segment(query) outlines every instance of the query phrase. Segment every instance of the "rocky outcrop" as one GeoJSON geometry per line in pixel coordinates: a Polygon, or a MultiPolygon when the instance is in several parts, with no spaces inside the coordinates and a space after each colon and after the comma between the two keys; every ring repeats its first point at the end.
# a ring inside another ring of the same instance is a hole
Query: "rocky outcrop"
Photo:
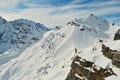
{"type": "Polygon", "coordinates": [[[103,43],[102,47],[102,51],[103,55],[112,60],[112,64],[119,68],[120,68],[120,51],[110,49],[109,47],[106,47],[103,43]]]}
{"type": "Polygon", "coordinates": [[[120,29],[115,33],[114,40],[120,40],[120,29]]]}
{"type": "Polygon", "coordinates": [[[65,80],[104,80],[104,78],[112,75],[116,75],[111,68],[104,69],[101,67],[96,66],[93,62],[89,61],[86,60],[81,58],[82,57],[76,56],[73,61],[71,65],[71,69],[70,72],[65,80]]]}
{"type": "Polygon", "coordinates": [[[115,65],[116,65],[116,67],[120,68],[120,52],[118,53],[113,55],[112,64],[115,65]]]}

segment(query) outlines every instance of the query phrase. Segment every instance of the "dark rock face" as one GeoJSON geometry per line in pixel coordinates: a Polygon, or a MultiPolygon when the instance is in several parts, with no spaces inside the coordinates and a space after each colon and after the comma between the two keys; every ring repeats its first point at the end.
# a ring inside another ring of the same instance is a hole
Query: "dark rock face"
{"type": "Polygon", "coordinates": [[[104,69],[100,67],[99,66],[99,70],[98,68],[94,63],[81,58],[82,57],[76,56],[73,61],[71,65],[71,69],[70,72],[65,80],[87,80],[85,79],[90,80],[106,80],[104,78],[112,75],[116,75],[115,74],[112,70],[111,68],[104,69]]]}
{"type": "Polygon", "coordinates": [[[102,47],[102,51],[104,56],[109,57],[107,58],[112,59],[113,58],[113,54],[111,54],[115,51],[111,50],[108,46],[107,48],[103,43],[102,47]]]}
{"type": "Polygon", "coordinates": [[[113,55],[112,64],[115,65],[116,65],[116,67],[120,68],[120,51],[119,54],[115,54],[113,55]]]}
{"type": "Polygon", "coordinates": [[[114,40],[120,40],[120,29],[115,33],[114,40]]]}
{"type": "Polygon", "coordinates": [[[103,43],[102,48],[103,55],[112,60],[112,64],[119,68],[120,68],[120,51],[110,49],[109,47],[106,47],[103,43]]]}

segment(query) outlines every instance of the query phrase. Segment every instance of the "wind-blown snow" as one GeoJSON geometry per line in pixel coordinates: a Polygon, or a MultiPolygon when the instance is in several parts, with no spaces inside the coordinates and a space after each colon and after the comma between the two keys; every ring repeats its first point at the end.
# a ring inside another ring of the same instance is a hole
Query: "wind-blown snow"
{"type": "Polygon", "coordinates": [[[114,32],[116,32],[119,27],[115,26],[116,28],[114,29],[114,26],[110,25],[107,21],[103,19],[93,15],[92,15],[85,19],[76,19],[72,22],[74,22],[78,25],[69,24],[65,27],[60,28],[62,29],[56,30],[52,30],[44,34],[43,38],[40,41],[28,48],[23,52],[21,54],[18,58],[15,58],[10,61],[7,63],[0,66],[0,80],[65,80],[66,77],[70,70],[70,65],[74,56],[77,55],[81,56],[82,58],[93,62],[98,66],[103,67],[101,68],[112,67],[114,71],[115,73],[116,71],[117,76],[111,76],[105,79],[108,80],[118,80],[120,79],[120,75],[119,73],[120,69],[119,69],[115,67],[111,64],[111,60],[106,57],[102,55],[101,50],[102,43],[104,43],[108,46],[109,46],[113,49],[117,49],[117,51],[119,46],[120,48],[120,41],[111,41],[113,40],[112,38],[114,34],[114,32]],[[103,42],[99,42],[99,38],[103,40],[103,42]],[[77,53],[75,53],[75,48],[77,49],[77,53]],[[113,30],[115,31],[111,31],[111,30],[113,30]],[[115,44],[115,46],[112,45],[115,44]]]}

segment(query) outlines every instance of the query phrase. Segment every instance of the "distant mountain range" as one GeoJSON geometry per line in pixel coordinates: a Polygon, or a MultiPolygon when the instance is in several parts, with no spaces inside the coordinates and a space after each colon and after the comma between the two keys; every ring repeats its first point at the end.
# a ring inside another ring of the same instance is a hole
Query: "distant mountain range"
{"type": "Polygon", "coordinates": [[[1,33],[0,37],[1,43],[5,45],[5,49],[0,45],[1,52],[8,50],[8,51],[1,55],[0,58],[0,65],[1,63],[0,70],[0,80],[120,80],[120,31],[120,27],[114,24],[115,23],[110,23],[106,20],[100,17],[91,14],[89,17],[81,19],[75,19],[67,23],[66,26],[62,27],[56,27],[56,29],[49,30],[49,29],[38,23],[31,21],[23,19],[19,19],[14,21],[8,22],[4,19],[1,18],[0,25],[1,23],[0,29],[1,33]],[[28,48],[21,52],[17,51],[19,52],[19,56],[15,56],[15,50],[9,48],[13,48],[15,47],[22,50],[21,48],[27,47],[28,48]],[[31,43],[36,43],[32,45],[28,47],[31,43]],[[15,58],[11,57],[10,56],[14,56],[14,57],[15,58]],[[6,59],[8,58],[9,60],[6,59]]]}
{"type": "Polygon", "coordinates": [[[50,30],[52,30],[48,28],[42,24],[38,23],[33,22],[35,21],[24,19],[20,19],[12,21],[9,21],[9,22],[3,18],[1,16],[0,18],[0,55],[1,53],[0,58],[0,65],[1,65],[9,61],[14,58],[18,57],[21,53],[22,52],[27,48],[29,47],[40,40],[43,36],[44,33],[50,30]]]}
{"type": "Polygon", "coordinates": [[[7,21],[1,17],[0,18],[0,54],[1,54],[10,49],[13,48],[17,47],[18,48],[25,48],[29,46],[35,42],[36,42],[40,39],[41,39],[44,33],[50,29],[47,28],[43,25],[39,23],[36,23],[30,20],[24,19],[20,19],[13,21],[7,22],[9,21],[7,21]]]}

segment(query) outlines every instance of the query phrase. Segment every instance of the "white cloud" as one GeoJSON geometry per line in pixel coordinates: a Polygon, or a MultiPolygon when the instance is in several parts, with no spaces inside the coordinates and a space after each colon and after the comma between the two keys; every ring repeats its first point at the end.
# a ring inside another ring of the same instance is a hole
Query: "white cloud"
{"type": "Polygon", "coordinates": [[[0,8],[4,8],[16,6],[14,5],[18,3],[18,0],[10,0],[4,1],[6,0],[0,0],[0,8]]]}
{"type": "MultiPolygon", "coordinates": [[[[98,15],[100,16],[109,14],[120,13],[120,6],[110,6],[110,5],[114,4],[114,5],[119,3],[115,1],[112,1],[98,4],[97,5],[93,3],[84,4],[78,5],[73,4],[75,3],[71,3],[68,5],[57,7],[41,7],[41,4],[40,6],[35,4],[29,4],[28,5],[27,0],[7,0],[5,4],[3,5],[1,5],[3,1],[4,0],[0,0],[0,9],[10,7],[9,6],[14,7],[18,5],[17,4],[21,1],[25,1],[24,2],[28,7],[29,5],[29,8],[20,10],[18,9],[14,9],[19,11],[14,12],[16,11],[12,11],[8,13],[7,13],[3,10],[4,11],[0,12],[0,16],[1,16],[7,19],[8,20],[12,20],[20,18],[25,18],[33,20],[37,22],[39,22],[48,26],[55,27],[53,26],[60,25],[64,25],[69,21],[72,19],[77,18],[79,18],[87,16],[91,13],[95,13],[93,14],[98,15]],[[74,9],[76,8],[80,8],[83,7],[100,7],[97,9],[93,9],[95,8],[89,9],[74,9]],[[51,13],[57,13],[55,14],[49,14],[51,13]],[[102,7],[104,6],[108,6],[109,7],[102,7]],[[58,11],[58,13],[54,12],[57,11],[58,11]],[[8,6],[6,5],[10,5],[8,6]],[[60,12],[62,13],[59,13],[60,12]]],[[[76,0],[76,2],[78,1],[80,0],[76,0]]]]}
{"type": "Polygon", "coordinates": [[[10,9],[11,8],[12,9],[17,6],[17,4],[21,3],[19,2],[24,2],[28,0],[0,0],[0,9],[3,9],[1,10],[6,9],[10,9]]]}

